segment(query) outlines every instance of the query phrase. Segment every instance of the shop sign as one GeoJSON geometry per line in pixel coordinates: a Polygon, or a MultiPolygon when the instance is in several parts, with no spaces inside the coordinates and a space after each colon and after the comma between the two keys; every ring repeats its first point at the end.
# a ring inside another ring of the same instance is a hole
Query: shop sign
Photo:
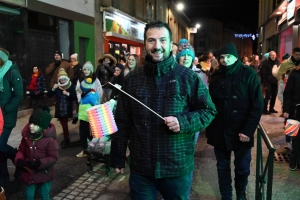
{"type": "Polygon", "coordinates": [[[190,33],[197,33],[197,28],[195,27],[191,28],[190,29],[190,33]]]}
{"type": "Polygon", "coordinates": [[[254,39],[258,38],[258,34],[253,34],[249,33],[251,34],[234,34],[235,38],[241,38],[242,39],[247,38],[251,38],[252,40],[256,40],[254,39]]]}
{"type": "Polygon", "coordinates": [[[94,0],[37,0],[41,2],[42,2],[58,7],[68,10],[72,11],[85,15],[89,16],[94,17],[94,0]]]}
{"type": "Polygon", "coordinates": [[[294,17],[295,11],[295,0],[293,0],[288,4],[287,9],[287,20],[289,20],[294,17]]]}
{"type": "Polygon", "coordinates": [[[3,0],[3,2],[11,3],[16,5],[23,6],[23,7],[27,6],[26,3],[27,0],[3,0]]]}
{"type": "Polygon", "coordinates": [[[138,22],[137,20],[129,17],[117,12],[112,13],[110,12],[104,11],[103,14],[103,21],[104,25],[103,30],[105,32],[113,32],[126,36],[132,37],[140,40],[144,40],[144,33],[145,23],[138,22]]]}

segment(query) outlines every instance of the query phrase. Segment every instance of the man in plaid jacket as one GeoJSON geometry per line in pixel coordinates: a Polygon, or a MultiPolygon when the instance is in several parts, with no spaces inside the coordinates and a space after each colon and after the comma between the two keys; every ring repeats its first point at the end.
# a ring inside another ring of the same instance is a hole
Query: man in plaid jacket
{"type": "Polygon", "coordinates": [[[131,190],[131,199],[156,199],[159,190],[164,199],[186,199],[189,191],[191,173],[194,169],[195,133],[206,128],[215,116],[216,110],[206,87],[196,73],[189,69],[177,63],[171,53],[172,43],[171,39],[172,35],[170,28],[166,23],[159,21],[154,21],[146,25],[144,35],[144,43],[147,54],[144,66],[137,68],[126,76],[122,89],[126,92],[140,101],[158,114],[158,116],[132,98],[122,93],[119,95],[115,118],[119,131],[112,135],[111,158],[112,156],[111,165],[117,173],[124,173],[126,148],[128,143],[130,151],[130,178],[129,183],[131,190]]]}

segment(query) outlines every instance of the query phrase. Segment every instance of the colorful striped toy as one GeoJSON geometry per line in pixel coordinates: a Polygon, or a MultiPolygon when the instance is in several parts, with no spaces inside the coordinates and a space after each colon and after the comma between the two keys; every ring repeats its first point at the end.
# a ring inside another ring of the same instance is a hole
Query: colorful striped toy
{"type": "Polygon", "coordinates": [[[289,136],[297,136],[297,135],[299,131],[300,122],[296,120],[288,119],[286,123],[285,129],[284,133],[289,136]]]}
{"type": "Polygon", "coordinates": [[[104,103],[106,104],[102,104],[94,106],[90,108],[86,111],[88,116],[89,121],[92,132],[94,138],[100,138],[111,134],[117,132],[118,129],[115,122],[112,111],[108,103],[104,103]]]}

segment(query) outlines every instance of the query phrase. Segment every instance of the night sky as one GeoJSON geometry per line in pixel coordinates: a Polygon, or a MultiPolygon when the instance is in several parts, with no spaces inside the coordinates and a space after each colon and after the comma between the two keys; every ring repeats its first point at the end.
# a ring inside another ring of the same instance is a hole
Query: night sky
{"type": "Polygon", "coordinates": [[[181,2],[185,5],[184,12],[191,20],[194,25],[197,18],[212,18],[219,21],[226,23],[227,22],[235,22],[239,24],[244,25],[252,32],[256,32],[258,25],[258,8],[259,0],[178,0],[175,2],[181,2]]]}

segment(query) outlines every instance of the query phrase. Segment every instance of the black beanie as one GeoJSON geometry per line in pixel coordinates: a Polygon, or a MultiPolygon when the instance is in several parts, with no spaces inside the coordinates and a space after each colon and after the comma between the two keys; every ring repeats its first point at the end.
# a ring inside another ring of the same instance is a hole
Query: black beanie
{"type": "Polygon", "coordinates": [[[44,130],[48,128],[52,117],[50,114],[50,110],[48,106],[45,105],[40,108],[36,108],[31,115],[29,119],[29,123],[32,123],[39,126],[40,128],[44,129],[44,130]]]}
{"type": "Polygon", "coordinates": [[[62,53],[59,51],[55,51],[54,55],[57,54],[59,54],[62,59],[62,53]]]}
{"type": "Polygon", "coordinates": [[[228,43],[222,46],[219,50],[219,55],[226,54],[230,54],[236,57],[237,58],[238,58],[238,54],[235,46],[231,41],[230,43],[228,43]]]}

